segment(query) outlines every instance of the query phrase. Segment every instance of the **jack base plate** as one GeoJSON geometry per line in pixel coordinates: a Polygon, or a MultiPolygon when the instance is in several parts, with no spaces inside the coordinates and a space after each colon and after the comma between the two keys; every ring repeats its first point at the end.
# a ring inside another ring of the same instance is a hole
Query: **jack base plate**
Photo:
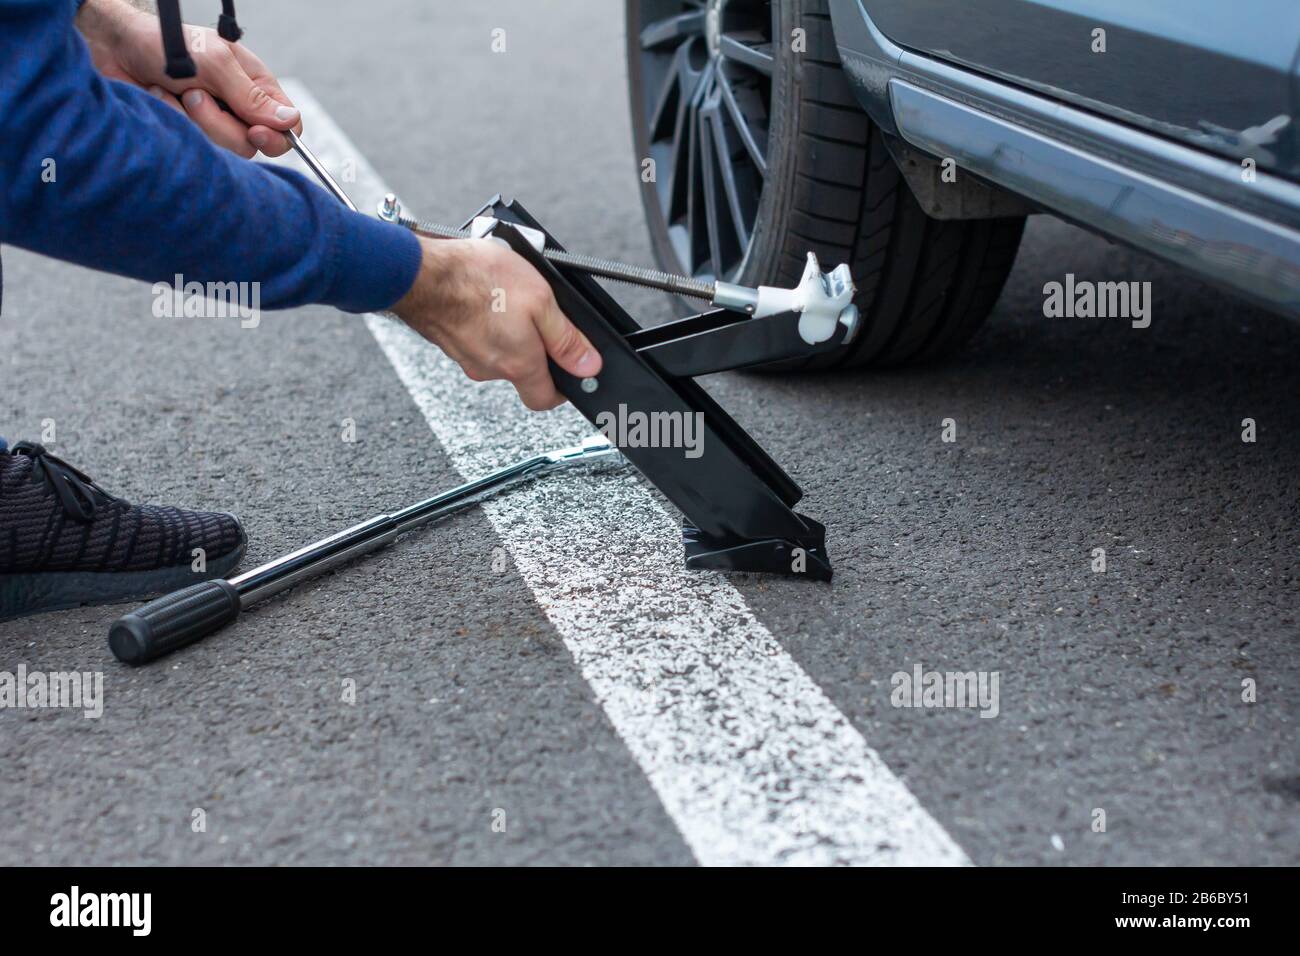
{"type": "Polygon", "coordinates": [[[690,569],[742,572],[772,573],[821,581],[831,581],[833,572],[825,548],[825,529],[821,524],[801,515],[801,519],[809,526],[809,533],[796,539],[774,537],[755,539],[710,536],[689,524],[683,523],[683,539],[686,566],[690,569]]]}

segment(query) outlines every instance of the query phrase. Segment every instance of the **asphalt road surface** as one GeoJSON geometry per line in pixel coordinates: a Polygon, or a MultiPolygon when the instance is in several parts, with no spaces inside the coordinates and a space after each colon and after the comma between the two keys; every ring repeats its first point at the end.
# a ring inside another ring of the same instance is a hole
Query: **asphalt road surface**
{"type": "MultiPolygon", "coordinates": [[[[0,670],[104,672],[103,718],[68,711],[0,709],[0,864],[232,863],[685,864],[696,862],[972,862],[976,864],[1293,864],[1300,862],[1298,734],[1298,326],[1246,306],[1169,268],[1043,216],[1031,221],[1016,269],[989,325],[957,362],[923,371],[783,377],[726,374],[706,385],[807,490],[803,510],[828,525],[834,584],[667,572],[676,550],[645,486],[621,472],[569,478],[453,520],[253,611],[228,631],[145,670],[113,662],[104,636],[119,607],[74,610],[0,625],[0,670]],[[1065,276],[1152,282],[1151,328],[1116,320],[1043,318],[1042,285],[1065,276]],[[998,712],[892,706],[893,675],[921,670],[998,674],[998,712]],[[1242,419],[1256,421],[1257,441],[1242,442],[1242,419]]],[[[5,249],[1,432],[13,442],[55,423],[55,449],[125,498],[237,511],[252,536],[245,567],[461,480],[464,473],[584,431],[573,414],[529,419],[501,385],[472,387],[383,322],[318,308],[266,315],[254,330],[233,319],[154,319],[150,288],[5,249]]],[[[359,201],[386,183],[422,216],[458,222],[498,191],[518,196],[569,248],[649,264],[625,103],[621,5],[593,0],[458,4],[376,0],[241,8],[250,46],[315,99],[305,137],[338,154],[352,148],[328,132],[325,116],[356,145],[359,201]],[[507,52],[491,51],[493,28],[506,29],[507,52]]],[[[645,323],[669,318],[670,304],[652,293],[618,293],[645,323]]]]}

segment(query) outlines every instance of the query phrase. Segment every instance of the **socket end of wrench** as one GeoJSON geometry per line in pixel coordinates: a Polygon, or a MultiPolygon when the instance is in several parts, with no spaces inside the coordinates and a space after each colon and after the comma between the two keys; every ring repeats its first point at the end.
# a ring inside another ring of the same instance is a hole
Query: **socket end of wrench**
{"type": "Polygon", "coordinates": [[[586,438],[580,445],[558,449],[546,453],[546,457],[555,465],[565,465],[575,463],[617,458],[619,454],[618,448],[601,434],[586,438]]]}

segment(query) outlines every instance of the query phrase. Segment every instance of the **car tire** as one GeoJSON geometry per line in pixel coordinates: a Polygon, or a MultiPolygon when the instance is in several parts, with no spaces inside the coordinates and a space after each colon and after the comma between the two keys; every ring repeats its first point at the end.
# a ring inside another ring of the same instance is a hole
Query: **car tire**
{"type": "Polygon", "coordinates": [[[939,220],[925,215],[899,171],[880,132],[858,104],[841,69],[826,0],[731,0],[723,5],[676,0],[627,0],[629,86],[635,146],[642,161],[642,197],[655,255],[666,270],[751,285],[792,285],[798,282],[809,250],[828,268],[849,262],[864,323],[854,343],[834,353],[778,366],[787,369],[895,366],[933,361],[951,353],[970,338],[994,306],[1016,256],[1025,219],[939,220]],[[643,175],[651,158],[654,176],[643,175]]]}

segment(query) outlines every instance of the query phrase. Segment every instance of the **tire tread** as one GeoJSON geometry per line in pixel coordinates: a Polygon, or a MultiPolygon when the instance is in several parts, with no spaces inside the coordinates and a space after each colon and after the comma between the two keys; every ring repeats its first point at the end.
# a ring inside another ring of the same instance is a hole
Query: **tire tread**
{"type": "Polygon", "coordinates": [[[994,306],[1014,261],[1024,224],[1023,218],[988,220],[938,220],[928,217],[917,203],[879,133],[858,104],[841,69],[826,0],[799,0],[796,22],[807,31],[807,51],[799,57],[795,122],[798,140],[790,206],[784,224],[775,280],[785,283],[797,282],[810,250],[828,267],[847,260],[859,289],[855,300],[865,320],[856,342],[840,353],[777,366],[810,370],[834,367],[890,366],[933,361],[953,352],[971,337],[994,306]]]}

